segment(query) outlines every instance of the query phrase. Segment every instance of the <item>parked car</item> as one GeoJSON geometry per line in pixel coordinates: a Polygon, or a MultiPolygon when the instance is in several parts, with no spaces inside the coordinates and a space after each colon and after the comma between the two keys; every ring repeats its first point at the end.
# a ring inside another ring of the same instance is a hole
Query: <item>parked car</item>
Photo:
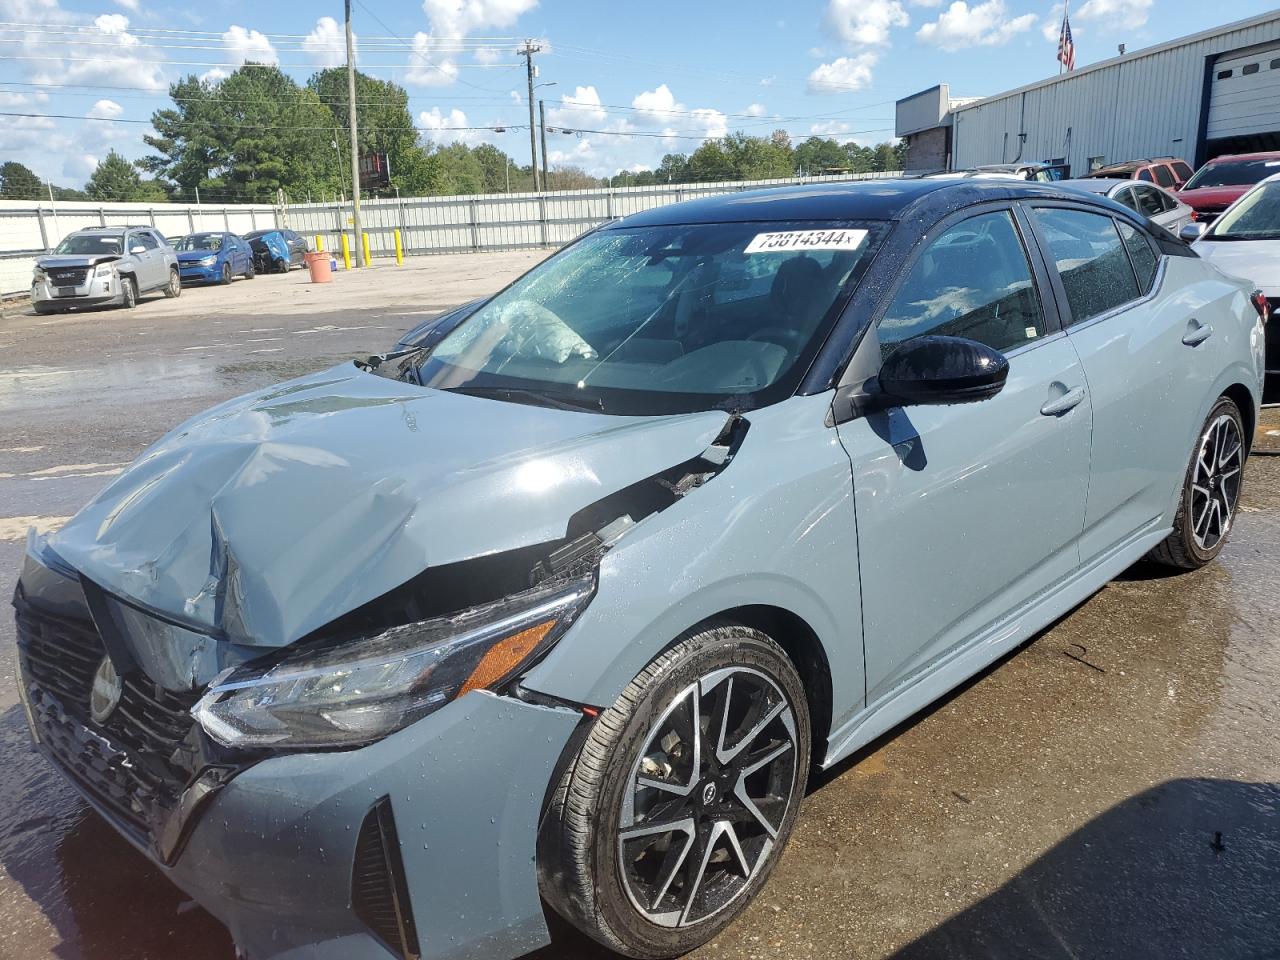
{"type": "Polygon", "coordinates": [[[921,179],[822,184],[740,193],[659,207],[604,225],[561,250],[410,353],[348,363],[226,402],[164,436],[54,535],[31,535],[16,595],[21,695],[41,748],[87,800],[190,895],[227,923],[246,958],[514,958],[547,942],[544,902],[599,942],[631,957],[674,957],[706,942],[733,921],[766,881],[795,825],[812,766],[832,766],[1027,640],[1143,556],[1185,570],[1217,557],[1231,530],[1260,401],[1261,325],[1248,282],[1223,275],[1162,229],[1113,201],[1031,182],[921,179]]]}
{"type": "Polygon", "coordinates": [[[1105,195],[1176,234],[1184,224],[1191,222],[1193,211],[1190,206],[1179,201],[1175,195],[1152,184],[1134,180],[1117,180],[1101,178],[1084,178],[1060,181],[1059,185],[1067,188],[1105,195]]]}
{"type": "Polygon", "coordinates": [[[248,242],[234,234],[226,232],[199,232],[183,237],[174,244],[176,251],[183,281],[215,282],[228,285],[236,275],[252,280],[256,274],[253,251],[248,242]]]}
{"type": "Polygon", "coordinates": [[[1046,162],[990,164],[976,166],[975,171],[979,173],[999,173],[1008,174],[1020,179],[1042,182],[1056,182],[1069,178],[1069,169],[1068,165],[1046,162]]]}
{"type": "Polygon", "coordinates": [[[302,265],[308,249],[307,241],[296,232],[288,229],[254,230],[244,235],[244,239],[248,241],[254,253],[257,272],[285,272],[292,267],[302,265]]]}
{"type": "Polygon", "coordinates": [[[1136,159],[1105,165],[1085,174],[1085,178],[1133,180],[1155,184],[1167,190],[1180,189],[1192,175],[1192,168],[1183,159],[1172,157],[1162,157],[1151,159],[1136,159]]]}
{"type": "Polygon", "coordinates": [[[142,294],[155,290],[162,290],[166,297],[178,297],[182,290],[175,251],[157,231],[145,226],[88,228],[76,231],[62,240],[51,254],[37,258],[32,280],[31,300],[35,313],[45,314],[96,306],[114,305],[133,308],[142,294]]]}
{"type": "Polygon", "coordinates": [[[1280,151],[1222,156],[1209,161],[1197,171],[1179,192],[1179,199],[1194,208],[1197,219],[1209,223],[1244,194],[1251,186],[1280,170],[1280,151]]]}
{"type": "Polygon", "coordinates": [[[1209,226],[1195,222],[1184,228],[1184,238],[1194,241],[1192,248],[1203,258],[1227,273],[1247,280],[1258,287],[1268,301],[1269,313],[1266,331],[1266,370],[1273,388],[1280,373],[1280,173],[1275,173],[1250,189],[1209,226]]]}

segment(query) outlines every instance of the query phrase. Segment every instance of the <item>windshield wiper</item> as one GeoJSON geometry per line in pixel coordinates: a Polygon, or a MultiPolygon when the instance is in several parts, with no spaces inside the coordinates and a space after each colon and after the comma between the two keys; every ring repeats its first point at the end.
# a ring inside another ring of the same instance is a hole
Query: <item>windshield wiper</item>
{"type": "Polygon", "coordinates": [[[463,386],[459,387],[440,388],[449,392],[514,402],[522,402],[554,408],[572,410],[588,410],[594,412],[604,413],[604,405],[600,399],[582,395],[551,392],[521,388],[489,386],[463,386]]]}

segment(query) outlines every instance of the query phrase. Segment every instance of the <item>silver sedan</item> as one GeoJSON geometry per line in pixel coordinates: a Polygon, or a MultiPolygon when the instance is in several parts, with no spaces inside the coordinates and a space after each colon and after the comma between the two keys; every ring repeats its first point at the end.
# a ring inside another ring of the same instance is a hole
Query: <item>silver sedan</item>
{"type": "Polygon", "coordinates": [[[1141,215],[1176,234],[1183,225],[1192,221],[1193,209],[1170,192],[1150,183],[1136,180],[1090,178],[1059,181],[1060,186],[1106,196],[1128,207],[1141,215]]]}

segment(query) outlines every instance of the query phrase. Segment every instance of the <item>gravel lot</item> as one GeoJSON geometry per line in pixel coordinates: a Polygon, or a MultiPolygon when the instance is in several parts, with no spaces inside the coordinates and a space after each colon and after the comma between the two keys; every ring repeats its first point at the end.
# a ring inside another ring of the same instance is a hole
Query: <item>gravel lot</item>
{"type": "MultiPolygon", "coordinates": [[[[1191,575],[1173,576],[1140,565],[958,692],[832,772],[808,796],[795,837],[765,893],[740,922],[696,955],[701,958],[1236,958],[1273,956],[1280,939],[1280,676],[1275,579],[1280,563],[1280,458],[1254,457],[1236,530],[1219,562],[1191,575]]],[[[331,286],[311,286],[302,272],[237,282],[228,288],[187,289],[177,302],[151,297],[136,309],[38,318],[22,307],[0,317],[0,593],[11,594],[28,524],[59,524],[170,425],[228,396],[386,347],[418,319],[499,287],[545,254],[519,253],[431,257],[339,276],[331,286]]],[[[0,958],[231,959],[226,932],[105,826],[30,749],[13,686],[13,625],[6,613],[0,627],[0,958]]],[[[555,924],[556,941],[537,958],[592,958],[604,955],[555,924]]],[[[1272,445],[1280,441],[1280,418],[1270,418],[1262,431],[1272,445]]]]}

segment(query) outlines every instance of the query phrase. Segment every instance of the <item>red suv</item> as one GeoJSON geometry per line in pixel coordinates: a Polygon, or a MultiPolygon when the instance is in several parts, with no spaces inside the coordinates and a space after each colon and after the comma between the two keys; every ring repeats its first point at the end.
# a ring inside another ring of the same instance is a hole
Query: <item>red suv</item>
{"type": "Polygon", "coordinates": [[[1154,183],[1166,189],[1172,190],[1180,188],[1192,175],[1192,169],[1185,161],[1174,157],[1162,157],[1151,159],[1136,159],[1103,166],[1085,175],[1086,177],[1097,178],[1136,180],[1154,183]]]}
{"type": "Polygon", "coordinates": [[[1197,171],[1178,193],[1178,198],[1195,210],[1195,219],[1204,222],[1212,221],[1252,186],[1266,177],[1280,172],[1280,152],[1260,152],[1255,153],[1220,156],[1209,161],[1197,171]]]}

